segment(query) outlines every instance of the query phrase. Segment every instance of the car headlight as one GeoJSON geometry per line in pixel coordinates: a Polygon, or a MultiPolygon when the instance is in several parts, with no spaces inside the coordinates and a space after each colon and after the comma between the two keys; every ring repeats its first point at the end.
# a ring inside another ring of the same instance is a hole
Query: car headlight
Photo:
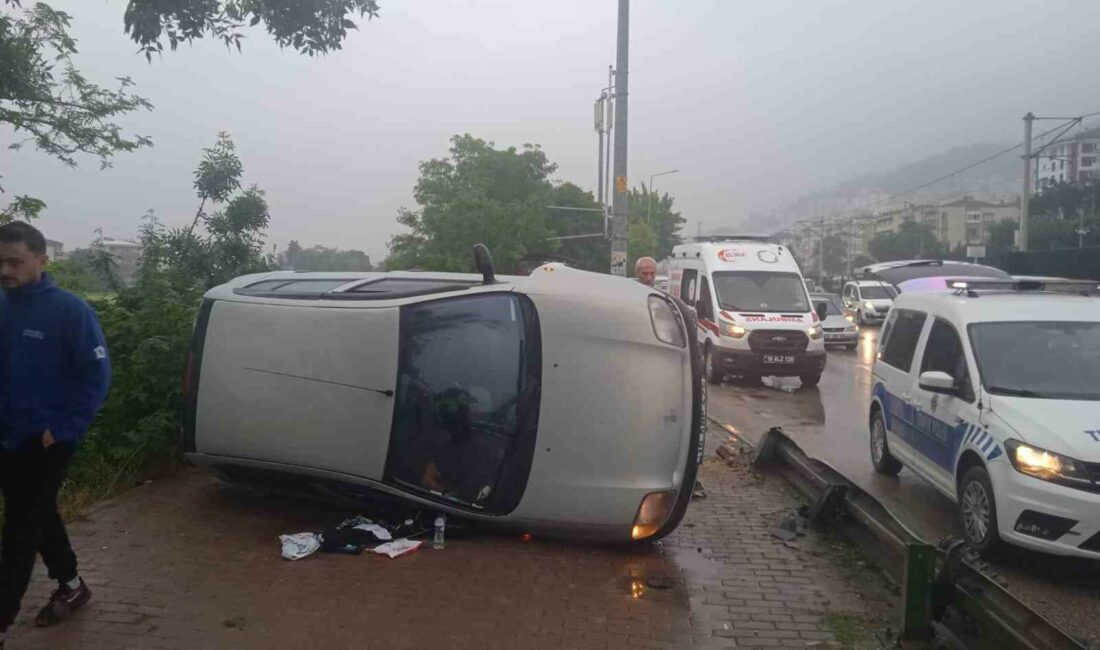
{"type": "Polygon", "coordinates": [[[850,323],[855,321],[855,320],[854,316],[850,315],[846,315],[845,318],[850,323]]]}
{"type": "Polygon", "coordinates": [[[726,324],[725,328],[725,332],[728,336],[739,339],[745,337],[747,330],[744,326],[736,324],[726,324]]]}
{"type": "Polygon", "coordinates": [[[869,301],[865,301],[864,303],[864,307],[869,310],[874,311],[875,311],[875,306],[869,301]]]}
{"type": "Polygon", "coordinates": [[[1041,479],[1075,487],[1089,487],[1091,483],[1087,470],[1082,463],[1069,457],[1029,445],[1013,440],[1007,440],[1005,444],[1009,459],[1015,469],[1020,472],[1041,479]]]}
{"type": "Polygon", "coordinates": [[[857,332],[859,331],[859,327],[854,324],[850,324],[846,329],[846,331],[851,332],[857,332]]]}
{"type": "Polygon", "coordinates": [[[673,509],[676,499],[676,492],[655,492],[648,494],[643,500],[636,515],[631,535],[633,540],[640,540],[648,538],[657,533],[667,520],[673,509]]]}
{"type": "Polygon", "coordinates": [[[685,333],[680,319],[674,311],[674,306],[667,301],[655,295],[650,295],[648,303],[650,316],[655,335],[662,342],[679,347],[684,347],[686,343],[685,333]]]}
{"type": "Polygon", "coordinates": [[[815,325],[807,329],[806,331],[810,338],[810,339],[815,340],[822,338],[823,334],[823,330],[821,325],[815,325]]]}

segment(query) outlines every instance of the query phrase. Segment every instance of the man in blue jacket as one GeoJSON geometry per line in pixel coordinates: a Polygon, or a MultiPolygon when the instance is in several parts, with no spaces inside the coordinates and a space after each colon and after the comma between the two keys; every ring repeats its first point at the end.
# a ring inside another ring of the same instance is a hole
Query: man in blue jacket
{"type": "Polygon", "coordinates": [[[86,302],[55,286],[43,269],[48,259],[43,234],[27,223],[14,222],[0,226],[0,361],[0,484],[5,502],[0,561],[0,647],[16,617],[31,576],[37,553],[42,555],[50,576],[59,586],[35,620],[38,626],[56,625],[88,601],[92,593],[77,574],[77,561],[58,512],[57,499],[69,463],[107,393],[111,373],[105,340],[94,311],[86,302]]]}

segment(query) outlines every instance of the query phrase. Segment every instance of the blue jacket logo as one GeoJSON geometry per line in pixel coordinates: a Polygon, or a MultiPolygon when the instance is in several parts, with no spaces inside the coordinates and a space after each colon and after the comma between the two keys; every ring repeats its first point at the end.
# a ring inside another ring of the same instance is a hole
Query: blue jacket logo
{"type": "Polygon", "coordinates": [[[44,333],[38,330],[31,329],[27,328],[22,332],[24,337],[42,340],[46,339],[44,333]]]}

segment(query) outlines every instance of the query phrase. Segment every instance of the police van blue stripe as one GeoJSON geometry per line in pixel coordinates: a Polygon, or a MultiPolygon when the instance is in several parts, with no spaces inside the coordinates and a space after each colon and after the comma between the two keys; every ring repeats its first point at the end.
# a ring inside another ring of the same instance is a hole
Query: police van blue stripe
{"type": "Polygon", "coordinates": [[[987,452],[989,447],[992,443],[992,439],[987,437],[985,441],[982,443],[981,448],[983,453],[987,452]]]}
{"type": "Polygon", "coordinates": [[[993,451],[988,454],[987,458],[987,462],[990,462],[1002,455],[1002,451],[1000,447],[995,445],[993,451]]]}

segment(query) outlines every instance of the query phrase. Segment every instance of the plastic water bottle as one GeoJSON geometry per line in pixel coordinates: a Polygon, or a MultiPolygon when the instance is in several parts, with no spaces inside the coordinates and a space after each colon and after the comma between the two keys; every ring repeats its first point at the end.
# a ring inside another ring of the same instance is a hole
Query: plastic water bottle
{"type": "Polygon", "coordinates": [[[434,530],[433,549],[438,550],[444,549],[445,545],[445,515],[439,514],[434,521],[434,530]]]}

